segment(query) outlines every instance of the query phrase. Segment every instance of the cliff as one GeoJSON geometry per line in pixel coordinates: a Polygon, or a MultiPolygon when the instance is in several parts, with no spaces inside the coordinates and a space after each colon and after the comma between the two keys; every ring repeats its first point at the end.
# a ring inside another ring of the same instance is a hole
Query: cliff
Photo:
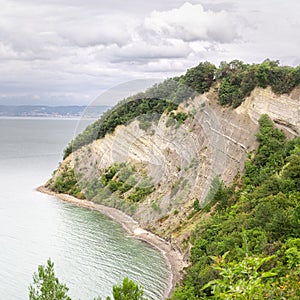
{"type": "Polygon", "coordinates": [[[292,136],[296,136],[300,134],[299,130],[300,126],[300,106],[299,102],[300,98],[300,88],[296,88],[289,94],[277,95],[272,92],[270,87],[264,89],[258,88],[254,90],[250,96],[245,100],[241,106],[236,109],[238,114],[248,114],[252,121],[256,123],[262,114],[268,114],[273,121],[282,129],[287,133],[292,136]]]}
{"type": "Polygon", "coordinates": [[[61,164],[47,185],[54,190],[59,179],[73,170],[78,187],[88,200],[120,209],[130,215],[145,228],[169,240],[187,254],[189,249],[188,238],[195,225],[193,212],[195,204],[203,206],[215,193],[218,182],[223,181],[227,184],[238,178],[243,169],[246,158],[257,146],[256,135],[258,128],[258,119],[261,114],[268,114],[280,128],[292,136],[298,135],[300,131],[300,88],[294,89],[290,94],[276,95],[269,89],[255,88],[238,109],[218,105],[216,91],[212,88],[208,92],[182,102],[174,112],[158,116],[150,116],[151,123],[146,129],[140,126],[140,120],[136,119],[125,125],[120,125],[111,133],[86,145],[69,155],[61,164]],[[175,116],[186,115],[186,120],[179,122],[175,116]]]}

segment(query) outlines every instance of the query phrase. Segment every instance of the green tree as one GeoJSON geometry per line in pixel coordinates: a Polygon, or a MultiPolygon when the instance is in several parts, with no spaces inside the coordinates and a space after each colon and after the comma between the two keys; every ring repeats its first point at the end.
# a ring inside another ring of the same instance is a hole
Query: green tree
{"type": "Polygon", "coordinates": [[[220,84],[218,95],[218,100],[221,105],[231,105],[235,102],[239,102],[239,99],[241,99],[241,97],[239,88],[239,84],[233,84],[231,79],[230,77],[226,77],[224,78],[223,78],[220,84]]]}
{"type": "Polygon", "coordinates": [[[256,77],[258,81],[258,86],[264,88],[265,88],[268,86],[269,82],[269,76],[271,69],[271,65],[270,67],[269,61],[264,61],[263,63],[258,66],[256,73],[256,77]]]}
{"type": "MultiPolygon", "coordinates": [[[[42,265],[38,266],[38,272],[33,274],[33,283],[29,287],[29,300],[72,300],[67,294],[69,288],[64,284],[60,283],[54,272],[54,263],[48,258],[46,267],[42,265]]],[[[126,277],[123,281],[121,285],[114,285],[112,293],[113,293],[113,300],[146,300],[148,299],[143,297],[144,292],[142,287],[134,283],[134,281],[130,280],[126,277]]],[[[94,300],[101,300],[101,296],[93,299],[94,300]]],[[[111,297],[106,297],[106,300],[111,300],[111,297]]]]}
{"type": "Polygon", "coordinates": [[[213,83],[215,79],[215,77],[216,67],[212,64],[208,62],[201,62],[199,65],[193,68],[188,69],[185,75],[182,79],[184,84],[186,84],[193,89],[201,94],[207,92],[213,83]]]}
{"type": "MultiPolygon", "coordinates": [[[[114,285],[113,288],[113,299],[116,300],[147,300],[147,299],[143,297],[144,292],[142,288],[136,284],[131,280],[130,280],[126,277],[125,277],[122,284],[120,285],[114,285]]],[[[111,300],[111,298],[107,296],[107,300],[111,300]]]]}
{"type": "Polygon", "coordinates": [[[47,265],[45,266],[40,265],[38,268],[38,272],[33,274],[33,284],[30,285],[29,290],[29,299],[32,300],[71,300],[71,298],[67,295],[68,289],[65,284],[60,283],[58,278],[55,276],[54,269],[54,262],[53,264],[49,258],[47,261],[47,265]]]}

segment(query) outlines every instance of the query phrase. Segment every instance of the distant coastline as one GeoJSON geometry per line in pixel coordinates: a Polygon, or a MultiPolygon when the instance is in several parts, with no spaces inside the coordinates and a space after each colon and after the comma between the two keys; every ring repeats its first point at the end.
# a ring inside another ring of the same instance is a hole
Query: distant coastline
{"type": "Polygon", "coordinates": [[[0,114],[0,120],[6,120],[4,119],[11,120],[68,120],[72,121],[81,120],[85,120],[89,121],[90,120],[94,120],[99,117],[91,117],[89,118],[77,116],[1,116],[0,114]]]}
{"type": "Polygon", "coordinates": [[[105,111],[111,107],[104,105],[94,106],[75,106],[77,105],[69,106],[52,106],[30,105],[23,105],[19,106],[9,105],[0,105],[0,118],[12,117],[21,118],[49,118],[66,119],[83,118],[90,119],[99,117],[105,111]]]}

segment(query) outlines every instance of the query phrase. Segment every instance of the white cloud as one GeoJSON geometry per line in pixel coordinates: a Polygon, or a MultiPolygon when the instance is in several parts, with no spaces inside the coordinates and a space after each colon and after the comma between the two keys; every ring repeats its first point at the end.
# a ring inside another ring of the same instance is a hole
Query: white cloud
{"type": "Polygon", "coordinates": [[[238,37],[235,21],[231,15],[225,11],[215,12],[208,10],[206,12],[201,4],[193,5],[187,2],[180,7],[167,11],[155,11],[151,13],[150,17],[146,18],[144,26],[146,30],[150,31],[154,35],[165,37],[169,37],[181,39],[187,42],[201,40],[205,40],[223,42],[229,42],[238,37]]]}

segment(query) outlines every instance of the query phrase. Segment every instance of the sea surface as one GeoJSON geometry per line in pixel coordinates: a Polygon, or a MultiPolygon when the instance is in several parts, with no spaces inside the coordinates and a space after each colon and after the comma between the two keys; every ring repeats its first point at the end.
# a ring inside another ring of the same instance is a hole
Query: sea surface
{"type": "MultiPolygon", "coordinates": [[[[151,299],[161,299],[164,291],[168,284],[168,275],[167,266],[162,254],[148,245],[129,236],[118,223],[99,213],[62,202],[54,197],[36,192],[35,188],[45,183],[62,158],[63,149],[67,144],[80,129],[76,128],[78,124],[78,120],[46,119],[34,119],[0,118],[0,125],[0,299],[11,300],[19,300],[28,299],[28,288],[32,281],[32,275],[37,269],[38,265],[45,265],[48,257],[54,262],[55,272],[59,279],[69,287],[69,294],[73,300],[91,300],[97,296],[105,297],[111,295],[112,285],[120,282],[126,276],[144,286],[145,295],[151,299]]],[[[89,122],[79,122],[82,128],[89,122]]]]}

